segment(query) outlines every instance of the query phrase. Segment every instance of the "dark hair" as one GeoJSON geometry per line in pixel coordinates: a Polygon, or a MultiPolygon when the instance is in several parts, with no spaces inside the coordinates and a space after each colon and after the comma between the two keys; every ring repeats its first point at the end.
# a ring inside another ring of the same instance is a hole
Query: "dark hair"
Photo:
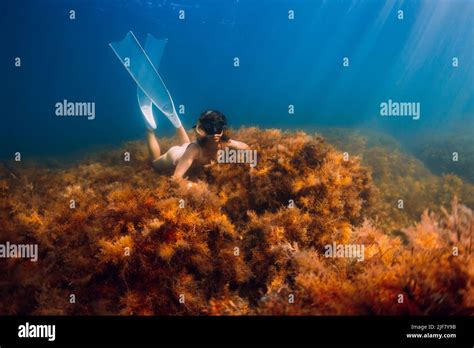
{"type": "MultiPolygon", "coordinates": [[[[201,129],[208,134],[217,134],[223,132],[221,139],[221,141],[228,141],[229,137],[227,131],[227,119],[225,115],[219,111],[213,110],[209,110],[201,113],[198,119],[197,123],[195,127],[199,125],[200,129],[201,129]]],[[[204,141],[206,139],[201,139],[204,141]]],[[[202,140],[200,143],[202,144],[202,140]]]]}

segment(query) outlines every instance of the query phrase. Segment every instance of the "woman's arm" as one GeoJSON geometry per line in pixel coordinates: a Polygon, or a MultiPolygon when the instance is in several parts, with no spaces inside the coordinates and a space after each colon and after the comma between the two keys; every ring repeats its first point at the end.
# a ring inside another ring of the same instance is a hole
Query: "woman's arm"
{"type": "Polygon", "coordinates": [[[173,177],[174,178],[182,178],[187,171],[191,166],[193,162],[193,161],[199,157],[199,150],[198,145],[194,144],[190,144],[187,148],[182,157],[179,159],[174,172],[173,177]]]}
{"type": "Polygon", "coordinates": [[[246,150],[251,148],[245,143],[231,139],[227,142],[226,146],[227,146],[234,149],[239,150],[246,150]]]}

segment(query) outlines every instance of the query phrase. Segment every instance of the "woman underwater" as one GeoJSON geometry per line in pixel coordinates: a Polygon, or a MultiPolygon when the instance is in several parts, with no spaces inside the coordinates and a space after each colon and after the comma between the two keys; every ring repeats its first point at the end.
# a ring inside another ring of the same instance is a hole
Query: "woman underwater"
{"type": "Polygon", "coordinates": [[[194,128],[196,136],[196,140],[191,143],[187,134],[182,125],[178,126],[176,130],[179,141],[179,145],[173,146],[166,152],[162,154],[158,141],[153,129],[148,128],[147,133],[147,144],[154,169],[161,169],[175,167],[174,171],[173,178],[183,178],[185,174],[192,165],[205,165],[216,159],[218,151],[227,148],[238,150],[246,150],[250,148],[247,144],[229,138],[227,128],[227,120],[224,114],[218,111],[210,110],[202,113],[199,118],[194,128]]]}

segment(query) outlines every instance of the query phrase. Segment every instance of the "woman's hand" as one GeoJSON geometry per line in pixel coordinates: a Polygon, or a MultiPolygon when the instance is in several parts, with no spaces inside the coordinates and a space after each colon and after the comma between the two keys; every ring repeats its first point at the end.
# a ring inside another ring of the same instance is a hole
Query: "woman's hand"
{"type": "Polygon", "coordinates": [[[233,149],[240,150],[246,150],[250,149],[249,145],[246,145],[248,144],[236,140],[230,139],[227,144],[227,146],[233,149]]]}
{"type": "Polygon", "coordinates": [[[183,186],[189,189],[196,185],[196,184],[188,180],[186,176],[186,178],[171,176],[170,179],[171,180],[174,182],[178,183],[178,185],[183,186]]]}

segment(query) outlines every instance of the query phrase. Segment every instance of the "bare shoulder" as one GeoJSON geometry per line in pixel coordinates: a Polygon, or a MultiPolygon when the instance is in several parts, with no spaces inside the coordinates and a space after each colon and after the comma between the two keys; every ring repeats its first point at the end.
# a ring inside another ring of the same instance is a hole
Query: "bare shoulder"
{"type": "Polygon", "coordinates": [[[246,143],[232,139],[229,139],[224,145],[234,149],[240,150],[244,150],[249,149],[249,147],[246,143]]]}

